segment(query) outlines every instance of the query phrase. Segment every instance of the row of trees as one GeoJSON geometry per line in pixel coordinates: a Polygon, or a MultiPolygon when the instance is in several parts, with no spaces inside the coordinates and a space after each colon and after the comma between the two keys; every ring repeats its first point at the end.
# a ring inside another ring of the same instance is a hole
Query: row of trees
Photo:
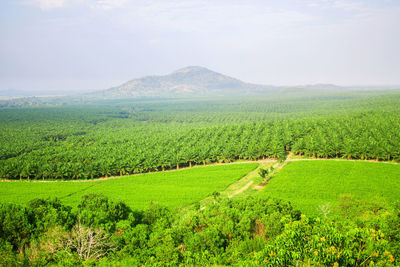
{"type": "Polygon", "coordinates": [[[0,170],[0,177],[15,179],[76,179],[129,174],[168,169],[214,162],[228,162],[240,159],[253,160],[264,158],[280,158],[290,151],[300,155],[325,158],[339,158],[389,160],[400,161],[400,116],[387,112],[367,114],[363,113],[323,118],[314,118],[225,125],[208,125],[198,124],[139,122],[127,119],[117,119],[109,120],[93,125],[92,120],[82,121],[41,121],[35,124],[21,123],[11,123],[1,131],[0,170]]]}
{"type": "Polygon", "coordinates": [[[201,265],[256,265],[279,266],[314,265],[333,266],[357,266],[362,265],[395,266],[399,265],[400,249],[400,206],[394,209],[356,202],[347,202],[340,206],[339,215],[344,215],[341,220],[328,218],[309,218],[294,209],[288,202],[266,198],[250,198],[230,200],[216,196],[213,203],[201,210],[197,205],[183,215],[154,204],[144,211],[133,211],[122,202],[114,202],[101,195],[89,195],[84,197],[76,209],[65,206],[57,200],[36,199],[24,206],[9,204],[0,204],[0,266],[36,265],[40,266],[57,264],[64,266],[94,265],[137,266],[150,265],[154,266],[201,265]]]}

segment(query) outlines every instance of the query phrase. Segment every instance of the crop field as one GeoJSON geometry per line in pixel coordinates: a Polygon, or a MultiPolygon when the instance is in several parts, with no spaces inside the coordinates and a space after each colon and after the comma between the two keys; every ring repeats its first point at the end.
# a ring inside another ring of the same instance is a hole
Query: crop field
{"type": "Polygon", "coordinates": [[[356,92],[350,93],[279,95],[257,99],[250,97],[226,99],[167,99],[107,100],[73,104],[8,106],[0,109],[0,266],[51,265],[75,266],[98,265],[105,266],[208,265],[335,266],[400,266],[400,205],[394,205],[400,198],[400,90],[389,92],[356,92]],[[95,251],[82,254],[83,250],[92,251],[92,236],[96,239],[95,251]]]}
{"type": "Polygon", "coordinates": [[[63,182],[59,181],[55,182],[30,182],[22,181],[0,182],[0,202],[5,202],[23,204],[34,198],[42,198],[57,197],[61,199],[63,203],[71,206],[76,207],[81,200],[81,197],[91,193],[102,194],[114,200],[122,201],[132,208],[137,209],[142,209],[148,207],[149,203],[153,201],[171,208],[176,208],[184,206],[200,200],[206,197],[215,191],[222,191],[229,185],[242,177],[252,170],[257,167],[258,163],[244,163],[242,164],[220,165],[202,167],[198,167],[176,171],[152,173],[137,175],[105,180],[101,180],[77,182],[69,181],[63,182]]]}
{"type": "Polygon", "coordinates": [[[118,104],[45,107],[0,108],[0,178],[17,179],[83,179],[125,175],[195,165],[202,165],[215,162],[229,162],[237,160],[252,160],[284,157],[288,151],[298,155],[323,158],[369,159],[385,161],[400,161],[400,93],[371,98],[367,94],[356,97],[351,94],[321,97],[317,95],[299,98],[282,96],[280,100],[246,98],[229,102],[221,101],[188,101],[176,102],[168,100],[153,103],[143,102],[123,102],[118,104]]]}
{"type": "Polygon", "coordinates": [[[400,201],[400,165],[374,162],[319,160],[310,160],[306,161],[288,162],[284,168],[272,178],[262,192],[267,195],[288,200],[303,212],[310,215],[321,215],[318,210],[319,206],[328,203],[333,207],[338,201],[340,195],[347,194],[351,194],[356,200],[362,200],[384,202],[391,204],[396,201],[400,201]]]}

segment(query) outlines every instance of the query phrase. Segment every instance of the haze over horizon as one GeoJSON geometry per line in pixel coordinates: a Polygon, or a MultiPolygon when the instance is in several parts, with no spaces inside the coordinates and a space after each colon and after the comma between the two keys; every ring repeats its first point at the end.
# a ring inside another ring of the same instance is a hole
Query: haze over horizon
{"type": "Polygon", "coordinates": [[[294,85],[324,83],[343,85],[400,85],[400,0],[367,0],[363,1],[323,0],[244,1],[240,0],[203,1],[199,0],[177,1],[78,0],[4,0],[0,5],[0,90],[9,90],[65,92],[94,91],[113,87],[132,79],[150,75],[164,75],[186,66],[203,66],[214,71],[251,83],[278,85],[294,85]]]}

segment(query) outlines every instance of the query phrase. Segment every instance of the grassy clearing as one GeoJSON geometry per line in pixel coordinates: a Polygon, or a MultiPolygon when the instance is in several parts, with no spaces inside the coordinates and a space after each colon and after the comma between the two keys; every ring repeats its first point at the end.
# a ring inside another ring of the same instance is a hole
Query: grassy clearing
{"type": "Polygon", "coordinates": [[[119,200],[124,202],[133,208],[140,209],[147,207],[149,203],[153,201],[172,208],[179,208],[200,200],[208,196],[215,191],[221,191],[227,188],[231,184],[238,180],[257,167],[258,163],[242,163],[244,164],[220,165],[194,168],[175,171],[144,174],[113,179],[84,182],[29,182],[25,181],[5,182],[7,181],[0,182],[0,202],[7,202],[23,204],[34,198],[58,197],[66,204],[73,206],[77,206],[83,195],[91,193],[100,193],[109,197],[114,200],[119,200]]]}
{"type": "Polygon", "coordinates": [[[370,162],[332,161],[314,160],[316,161],[306,161],[288,162],[286,167],[285,167],[273,177],[260,193],[289,200],[298,208],[303,212],[310,215],[319,215],[318,206],[329,203],[333,206],[338,202],[340,195],[345,194],[350,194],[355,198],[360,200],[392,202],[400,201],[400,165],[370,162]]]}

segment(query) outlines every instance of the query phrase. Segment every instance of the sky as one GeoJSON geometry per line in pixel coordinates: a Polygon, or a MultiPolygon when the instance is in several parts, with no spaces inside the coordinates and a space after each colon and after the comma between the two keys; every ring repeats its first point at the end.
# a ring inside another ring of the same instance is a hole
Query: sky
{"type": "Polygon", "coordinates": [[[321,83],[330,83],[340,85],[400,85],[400,0],[278,0],[188,0],[182,1],[150,0],[0,0],[0,90],[21,90],[35,92],[82,92],[106,89],[132,79],[148,75],[164,75],[186,66],[202,66],[247,82],[274,85],[299,85],[321,83]]]}

